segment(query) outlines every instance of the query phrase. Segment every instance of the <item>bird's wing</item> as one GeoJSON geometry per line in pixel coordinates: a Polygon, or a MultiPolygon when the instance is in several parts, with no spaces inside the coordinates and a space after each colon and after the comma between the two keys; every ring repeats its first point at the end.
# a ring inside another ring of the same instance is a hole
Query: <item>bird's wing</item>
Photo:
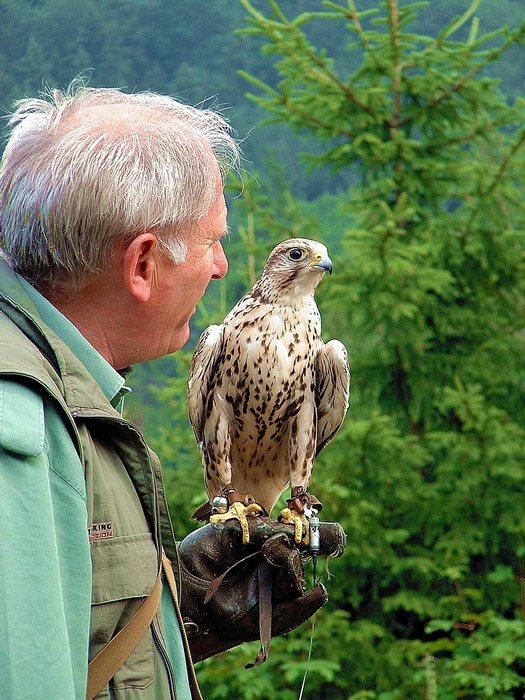
{"type": "Polygon", "coordinates": [[[344,418],[349,405],[350,387],[350,372],[346,347],[339,340],[332,340],[320,349],[316,359],[316,398],[318,418],[317,445],[316,454],[320,452],[331,440],[339,428],[344,418]]]}
{"type": "Polygon", "coordinates": [[[223,326],[210,325],[202,334],[196,347],[192,360],[189,373],[187,391],[187,399],[189,420],[198,443],[202,443],[203,435],[206,403],[221,354],[224,334],[223,326]]]}

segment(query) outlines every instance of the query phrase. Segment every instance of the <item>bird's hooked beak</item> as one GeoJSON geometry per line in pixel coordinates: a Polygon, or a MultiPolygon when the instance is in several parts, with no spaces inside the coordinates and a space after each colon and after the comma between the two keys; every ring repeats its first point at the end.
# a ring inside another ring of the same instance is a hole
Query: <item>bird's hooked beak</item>
{"type": "Polygon", "coordinates": [[[330,275],[332,275],[333,266],[330,257],[326,256],[324,257],[318,253],[314,257],[310,265],[325,272],[329,272],[330,275]]]}

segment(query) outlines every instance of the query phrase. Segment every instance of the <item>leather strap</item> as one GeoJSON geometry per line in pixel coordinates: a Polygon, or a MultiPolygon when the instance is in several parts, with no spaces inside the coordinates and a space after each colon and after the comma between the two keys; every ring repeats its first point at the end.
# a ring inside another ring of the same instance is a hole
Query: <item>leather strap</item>
{"type": "Polygon", "coordinates": [[[171,561],[167,557],[163,549],[162,554],[162,564],[167,581],[174,601],[178,608],[178,597],[175,579],[171,561]]]}
{"type": "Polygon", "coordinates": [[[90,662],[88,666],[88,678],[86,700],[93,700],[120,668],[135,648],[150,625],[159,607],[162,592],[161,569],[159,573],[153,590],[133,616],[126,624],[90,662]]]}
{"type": "Polygon", "coordinates": [[[248,560],[254,557],[259,555],[258,550],[237,561],[219,576],[212,580],[209,585],[204,599],[204,604],[207,604],[215,594],[226,576],[234,569],[248,560]]]}
{"type": "Polygon", "coordinates": [[[246,665],[245,668],[248,669],[266,661],[270,648],[272,617],[272,576],[270,566],[265,560],[261,560],[258,565],[259,603],[259,634],[261,646],[260,650],[254,662],[246,665]]]}

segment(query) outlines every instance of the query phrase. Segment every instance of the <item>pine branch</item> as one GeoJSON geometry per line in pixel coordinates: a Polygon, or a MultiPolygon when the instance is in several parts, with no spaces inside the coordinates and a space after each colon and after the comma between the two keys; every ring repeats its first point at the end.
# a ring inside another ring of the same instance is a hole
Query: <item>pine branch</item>
{"type": "Polygon", "coordinates": [[[365,50],[367,55],[371,57],[380,73],[385,73],[386,71],[384,64],[379,58],[377,53],[368,40],[360,22],[360,17],[366,15],[375,14],[377,10],[373,9],[360,13],[357,10],[353,0],[348,0],[348,9],[326,0],[322,3],[326,6],[338,11],[344,16],[352,20],[358,37],[361,41],[361,44],[365,50]]]}
{"type": "Polygon", "coordinates": [[[501,181],[505,172],[508,168],[511,162],[525,142],[525,128],[523,128],[520,136],[516,141],[501,164],[490,185],[481,192],[481,197],[490,196],[501,181]]]}
{"type": "Polygon", "coordinates": [[[476,428],[476,417],[470,404],[464,387],[458,375],[454,375],[454,383],[461,397],[461,401],[470,420],[483,454],[487,454],[487,449],[485,439],[481,432],[476,428]]]}
{"type": "MultiPolygon", "coordinates": [[[[301,22],[290,22],[274,0],[267,0],[280,20],[280,23],[269,20],[252,6],[248,0],[239,0],[254,18],[253,22],[260,28],[262,34],[270,38],[283,54],[294,61],[296,66],[303,62],[305,57],[321,70],[312,69],[312,73],[320,80],[332,83],[352,102],[361,109],[373,115],[374,111],[370,106],[360,100],[347,84],[343,83],[329,67],[327,63],[312,50],[306,41],[304,33],[299,29],[299,25],[314,17],[314,13],[301,15],[301,22]],[[301,48],[301,56],[291,49],[291,42],[286,42],[286,37],[298,37],[301,48]],[[273,31],[267,31],[271,26],[273,31]]],[[[267,86],[263,88],[269,93],[272,89],[267,86]]],[[[309,78],[308,74],[303,74],[303,78],[309,78]]]]}
{"type": "MultiPolygon", "coordinates": [[[[451,95],[460,91],[463,86],[483,69],[495,61],[511,46],[520,42],[525,35],[525,22],[524,21],[515,32],[511,33],[509,37],[501,46],[489,51],[485,60],[481,61],[448,88],[444,90],[433,98],[425,105],[401,119],[398,126],[402,126],[408,122],[413,121],[426,110],[430,110],[447,99],[451,95]]],[[[479,40],[479,44],[484,43],[498,35],[506,31],[505,26],[499,30],[483,37],[479,40]]],[[[425,52],[440,45],[435,42],[432,46],[425,50],[425,52]]]]}
{"type": "MultiPolygon", "coordinates": [[[[497,171],[489,185],[481,190],[476,201],[490,197],[494,192],[497,186],[501,184],[504,174],[519,151],[525,142],[525,127],[501,163],[497,171]]],[[[472,229],[478,213],[478,209],[474,206],[471,211],[469,219],[465,226],[461,239],[463,249],[465,248],[467,240],[471,234],[472,229]]]]}
{"type": "Polygon", "coordinates": [[[449,38],[452,34],[462,27],[474,13],[483,0],[473,0],[473,1],[467,10],[458,18],[452,21],[440,34],[431,47],[431,49],[436,48],[444,43],[445,40],[449,38]]]}

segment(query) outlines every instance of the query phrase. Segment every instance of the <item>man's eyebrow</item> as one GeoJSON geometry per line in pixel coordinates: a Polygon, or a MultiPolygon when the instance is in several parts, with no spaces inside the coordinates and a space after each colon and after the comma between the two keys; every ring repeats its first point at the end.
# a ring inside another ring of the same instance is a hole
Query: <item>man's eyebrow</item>
{"type": "Polygon", "coordinates": [[[229,236],[230,234],[230,228],[228,224],[227,223],[219,234],[219,238],[221,239],[229,236]]]}

